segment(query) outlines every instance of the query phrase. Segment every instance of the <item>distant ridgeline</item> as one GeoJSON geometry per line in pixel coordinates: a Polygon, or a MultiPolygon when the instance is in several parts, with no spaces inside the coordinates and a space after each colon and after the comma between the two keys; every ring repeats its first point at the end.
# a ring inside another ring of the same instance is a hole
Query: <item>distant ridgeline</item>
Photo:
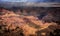
{"type": "MultiPolygon", "coordinates": [[[[9,8],[13,6],[15,7],[26,6],[32,6],[30,7],[35,6],[39,6],[37,7],[41,6],[46,7],[51,6],[51,4],[48,3],[52,3],[60,3],[60,0],[0,0],[0,7],[4,7],[8,8],[9,6],[9,8]],[[32,3],[31,4],[31,2],[32,2],[32,3]]],[[[53,7],[57,6],[54,4],[55,6],[52,5],[53,7]]],[[[60,6],[59,7],[60,4],[58,4],[59,8],[60,6]]]]}

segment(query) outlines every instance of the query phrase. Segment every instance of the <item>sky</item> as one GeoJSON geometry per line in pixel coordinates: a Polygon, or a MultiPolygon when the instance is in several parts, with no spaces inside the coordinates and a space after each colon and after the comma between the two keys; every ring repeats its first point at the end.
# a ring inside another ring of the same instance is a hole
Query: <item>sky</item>
{"type": "Polygon", "coordinates": [[[0,2],[60,2],[60,0],[0,0],[0,2]]]}

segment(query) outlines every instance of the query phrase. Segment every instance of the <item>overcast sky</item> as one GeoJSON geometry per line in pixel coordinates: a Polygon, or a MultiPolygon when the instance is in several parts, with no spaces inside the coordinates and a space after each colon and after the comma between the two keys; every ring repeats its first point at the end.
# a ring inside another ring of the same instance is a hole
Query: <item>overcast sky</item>
{"type": "Polygon", "coordinates": [[[60,0],[0,0],[0,1],[5,2],[60,2],[60,0]]]}

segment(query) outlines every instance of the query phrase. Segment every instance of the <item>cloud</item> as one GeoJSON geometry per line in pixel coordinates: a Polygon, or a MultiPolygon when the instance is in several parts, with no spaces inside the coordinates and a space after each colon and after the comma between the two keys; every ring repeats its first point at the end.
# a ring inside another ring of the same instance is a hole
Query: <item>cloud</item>
{"type": "Polygon", "coordinates": [[[7,2],[60,2],[60,0],[0,0],[0,1],[7,2]]]}
{"type": "Polygon", "coordinates": [[[0,0],[3,2],[26,2],[28,0],[0,0]]]}

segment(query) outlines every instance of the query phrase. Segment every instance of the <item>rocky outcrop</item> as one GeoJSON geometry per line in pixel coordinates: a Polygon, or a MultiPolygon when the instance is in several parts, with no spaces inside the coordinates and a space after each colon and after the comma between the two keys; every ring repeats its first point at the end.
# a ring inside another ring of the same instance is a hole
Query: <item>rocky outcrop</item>
{"type": "Polygon", "coordinates": [[[8,11],[8,10],[5,10],[1,12],[2,15],[0,15],[0,17],[1,19],[0,19],[0,28],[1,29],[0,32],[1,34],[4,34],[5,32],[6,34],[4,36],[7,35],[8,36],[10,35],[11,36],[13,34],[13,36],[40,36],[39,34],[43,34],[41,36],[47,34],[47,31],[48,33],[53,32],[53,30],[55,30],[57,26],[57,24],[52,22],[51,23],[44,23],[42,22],[43,21],[38,19],[37,17],[34,16],[24,16],[24,15],[20,15],[13,12],[13,11],[8,11]],[[53,27],[52,29],[51,27],[53,27]],[[40,31],[38,32],[38,31],[40,31]],[[46,32],[44,33],[44,32],[46,32]],[[7,33],[6,33],[7,32],[7,33]],[[7,33],[8,33],[8,34],[7,33]],[[38,33],[39,33],[39,34],[38,33]],[[19,35],[20,34],[20,35],[19,35]]]}

